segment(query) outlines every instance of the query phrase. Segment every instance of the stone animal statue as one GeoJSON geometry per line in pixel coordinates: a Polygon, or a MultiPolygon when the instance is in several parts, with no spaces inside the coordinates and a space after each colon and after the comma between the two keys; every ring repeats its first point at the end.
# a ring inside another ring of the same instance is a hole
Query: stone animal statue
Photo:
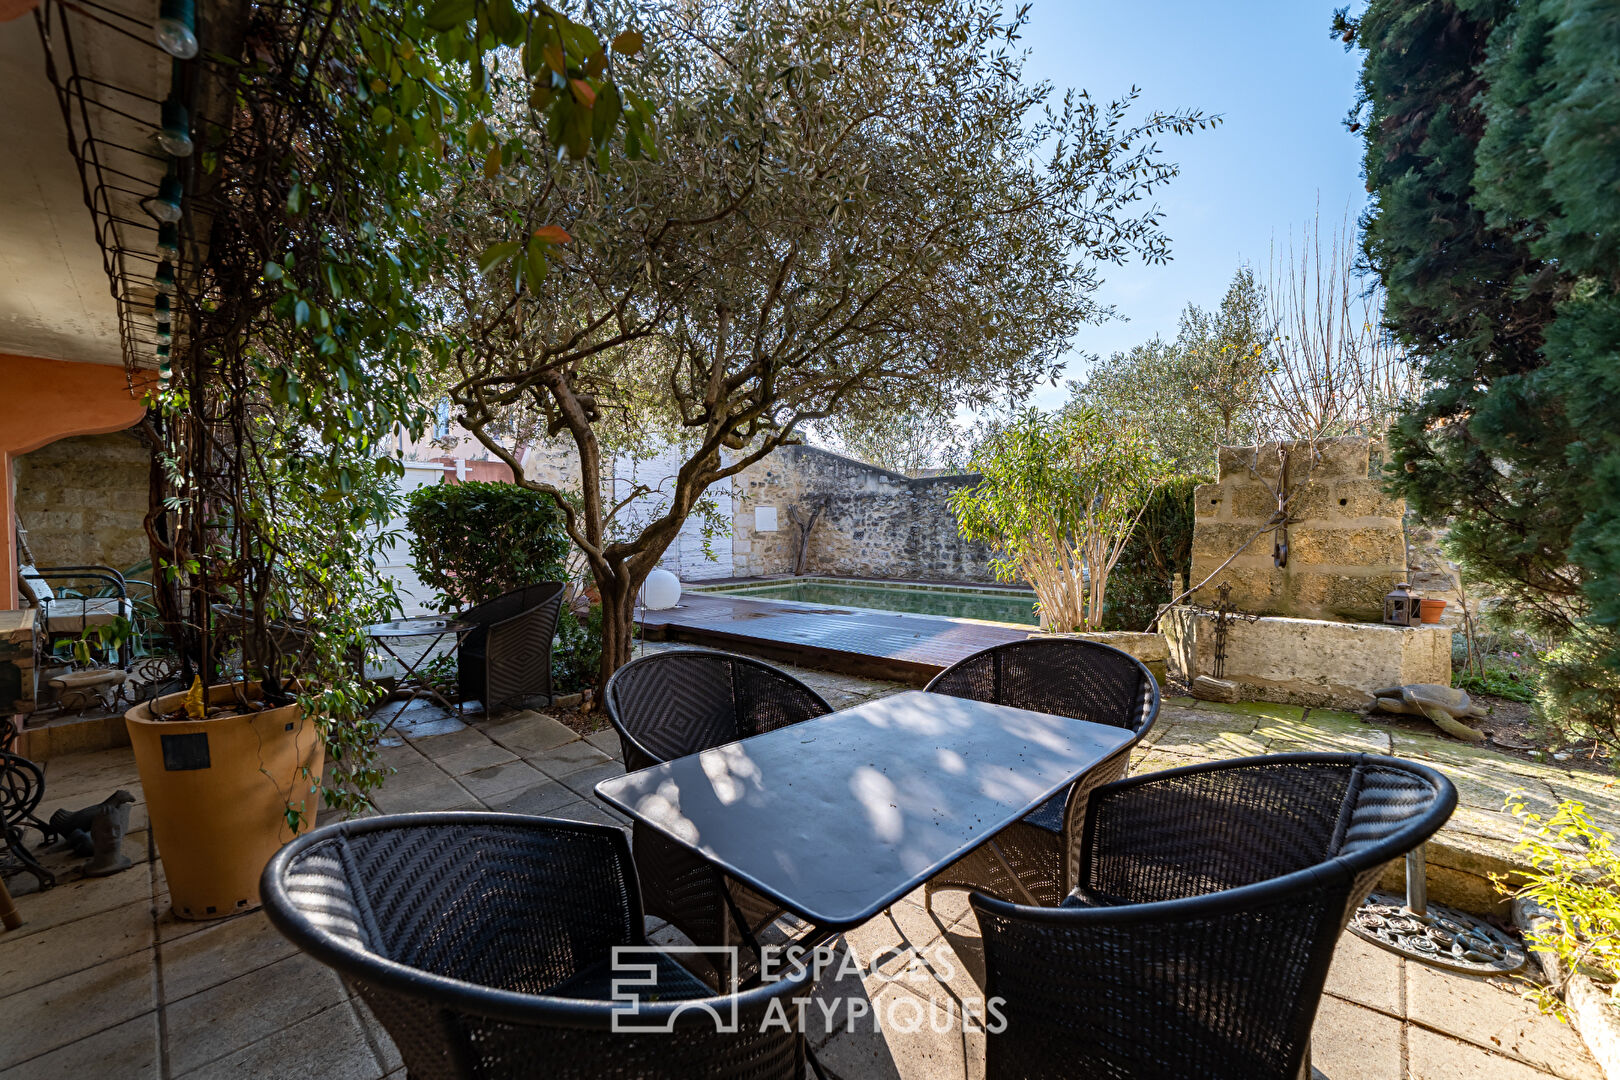
{"type": "Polygon", "coordinates": [[[1487,735],[1461,722],[1463,717],[1482,717],[1486,715],[1483,709],[1473,703],[1465,691],[1437,684],[1410,684],[1402,686],[1393,686],[1374,691],[1374,710],[1397,714],[1424,716],[1449,735],[1470,742],[1484,742],[1487,735]]]}
{"type": "Polygon", "coordinates": [[[58,809],[50,819],[51,828],[62,838],[53,847],[60,849],[70,848],[78,854],[91,857],[82,869],[85,876],[106,876],[128,868],[133,863],[122,851],[123,838],[128,829],[130,807],[136,800],[128,790],[119,789],[101,803],[75,811],[58,809]]]}

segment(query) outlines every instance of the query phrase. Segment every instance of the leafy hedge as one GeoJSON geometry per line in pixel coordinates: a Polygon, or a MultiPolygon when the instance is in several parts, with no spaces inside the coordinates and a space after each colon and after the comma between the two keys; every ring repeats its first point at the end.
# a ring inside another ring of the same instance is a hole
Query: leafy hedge
{"type": "Polygon", "coordinates": [[[598,678],[603,644],[602,634],[603,612],[601,604],[593,604],[583,621],[565,610],[559,622],[557,643],[553,651],[552,671],[554,692],[559,695],[574,693],[589,687],[595,687],[598,678]]]}
{"type": "Polygon", "coordinates": [[[1145,630],[1161,605],[1169,602],[1173,595],[1171,585],[1176,576],[1190,573],[1192,539],[1194,522],[1193,494],[1196,486],[1210,481],[1205,477],[1184,474],[1156,488],[1110,576],[1103,625],[1104,630],[1145,630]]]}
{"type": "Polygon", "coordinates": [[[570,547],[562,513],[549,496],[506,482],[470,482],[454,484],[442,483],[411,491],[406,518],[412,534],[410,544],[415,571],[423,583],[439,592],[442,610],[459,610],[531,583],[567,580],[565,563],[570,547]]]}

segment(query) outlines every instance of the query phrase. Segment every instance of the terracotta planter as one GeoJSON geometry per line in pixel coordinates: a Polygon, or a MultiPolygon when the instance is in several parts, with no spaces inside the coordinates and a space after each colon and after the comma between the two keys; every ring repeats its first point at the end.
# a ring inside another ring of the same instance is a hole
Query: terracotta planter
{"type": "Polygon", "coordinates": [[[1447,601],[1436,599],[1421,599],[1420,604],[1420,615],[1422,624],[1438,624],[1446,605],[1447,601]]]}
{"type": "MultiPolygon", "coordinates": [[[[259,906],[258,879],[271,856],[295,835],[287,822],[288,808],[302,809],[306,827],[312,826],[320,799],[313,791],[324,765],[324,742],[315,723],[294,704],[261,712],[197,721],[155,720],[152,712],[163,714],[177,707],[184,695],[173,693],[127,711],[126,721],[175,915],[189,919],[220,918],[259,906]]],[[[236,684],[222,684],[208,689],[210,703],[234,701],[236,684]]],[[[258,697],[258,685],[246,684],[250,700],[258,697]]]]}

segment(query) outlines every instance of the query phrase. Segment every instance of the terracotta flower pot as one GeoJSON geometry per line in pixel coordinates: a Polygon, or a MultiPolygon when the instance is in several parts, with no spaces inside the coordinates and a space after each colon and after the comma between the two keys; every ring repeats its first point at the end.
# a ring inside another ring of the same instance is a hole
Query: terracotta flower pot
{"type": "Polygon", "coordinates": [[[1420,604],[1420,616],[1423,624],[1438,624],[1441,618],[1447,602],[1439,599],[1421,599],[1420,604]]]}
{"type": "MultiPolygon", "coordinates": [[[[155,719],[179,706],[184,693],[165,696],[127,711],[126,721],[175,915],[189,919],[220,918],[259,906],[258,879],[271,856],[295,835],[287,821],[289,808],[302,812],[305,827],[311,827],[320,802],[315,788],[324,765],[324,741],[315,722],[295,704],[263,711],[196,721],[155,719]]],[[[209,687],[208,700],[216,705],[235,700],[237,683],[209,687]]],[[[245,690],[251,701],[259,696],[258,683],[248,683],[245,690]]]]}

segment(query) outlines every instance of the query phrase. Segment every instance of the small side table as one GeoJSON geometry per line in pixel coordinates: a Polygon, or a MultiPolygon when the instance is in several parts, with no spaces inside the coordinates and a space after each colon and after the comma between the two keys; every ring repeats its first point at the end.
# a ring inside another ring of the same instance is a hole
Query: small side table
{"type": "Polygon", "coordinates": [[[390,657],[405,668],[396,693],[404,692],[403,702],[390,720],[378,734],[379,738],[388,731],[417,697],[426,696],[436,699],[460,718],[464,716],[461,701],[451,702],[424,679],[416,677],[416,671],[445,637],[453,636],[458,646],[465,635],[476,629],[478,625],[445,618],[424,617],[398,620],[367,626],[365,631],[390,657]],[[413,638],[433,638],[415,661],[408,663],[396,653],[390,643],[413,638]]]}

